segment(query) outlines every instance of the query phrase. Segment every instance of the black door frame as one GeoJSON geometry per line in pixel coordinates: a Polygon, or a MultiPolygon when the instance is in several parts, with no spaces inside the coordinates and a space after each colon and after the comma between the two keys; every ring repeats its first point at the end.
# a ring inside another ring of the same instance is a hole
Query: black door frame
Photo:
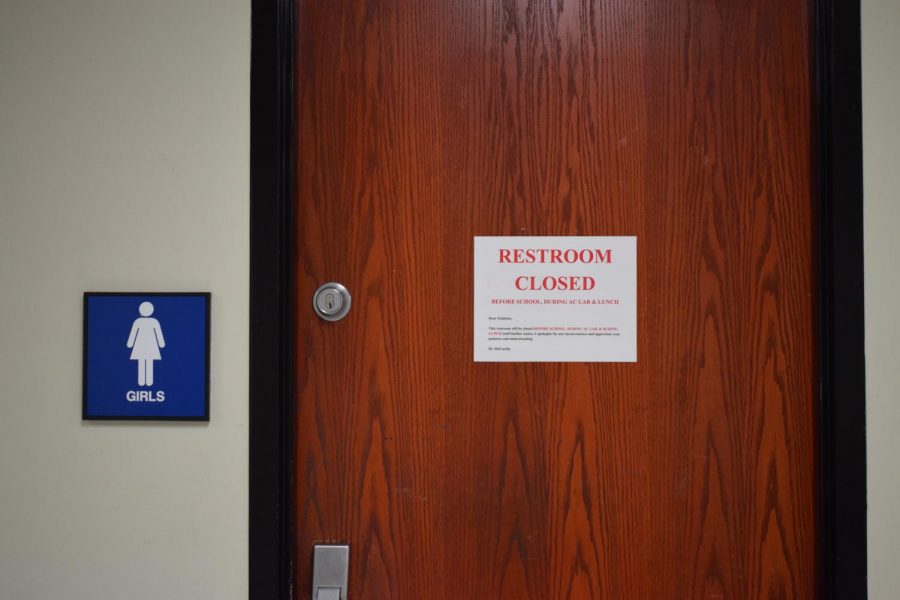
{"type": "MultiPolygon", "coordinates": [[[[863,269],[863,228],[860,0],[811,0],[815,7],[816,196],[819,207],[819,453],[819,570],[824,599],[857,600],[867,598],[866,473],[863,269]]],[[[290,598],[292,582],[293,364],[293,262],[294,100],[295,0],[252,0],[251,144],[250,377],[250,440],[249,589],[251,598],[290,598]]]]}

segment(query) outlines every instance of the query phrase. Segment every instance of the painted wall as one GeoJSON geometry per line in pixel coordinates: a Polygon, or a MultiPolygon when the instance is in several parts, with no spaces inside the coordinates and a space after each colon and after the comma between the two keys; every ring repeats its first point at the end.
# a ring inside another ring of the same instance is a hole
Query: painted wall
{"type": "Polygon", "coordinates": [[[900,3],[895,0],[862,0],[865,227],[867,406],[869,592],[871,600],[894,600],[900,596],[900,569],[896,566],[900,552],[900,316],[900,268],[897,261],[900,256],[900,87],[900,37],[896,34],[900,25],[900,3]]]}
{"type": "MultiPolygon", "coordinates": [[[[81,0],[0,0],[0,489],[0,598],[245,598],[247,594],[247,380],[248,266],[249,0],[81,0]],[[213,293],[212,420],[209,425],[137,424],[84,424],[80,421],[81,293],[86,290],[152,290],[208,290],[213,293]]],[[[900,586],[900,483],[897,462],[900,451],[900,337],[898,255],[900,157],[900,4],[894,0],[863,0],[863,60],[865,139],[870,596],[875,600],[894,599],[900,586]]]]}
{"type": "Polygon", "coordinates": [[[0,479],[0,599],[84,598],[176,599],[247,598],[249,109],[250,1],[232,0],[0,0],[0,479]],[[203,290],[212,292],[211,422],[207,424],[160,424],[82,423],[80,419],[82,291],[83,290],[203,290]]]}

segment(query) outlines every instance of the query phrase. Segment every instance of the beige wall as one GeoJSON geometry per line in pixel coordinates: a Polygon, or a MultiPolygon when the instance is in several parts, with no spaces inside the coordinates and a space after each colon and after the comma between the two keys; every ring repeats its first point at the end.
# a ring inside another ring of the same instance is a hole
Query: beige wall
{"type": "MultiPolygon", "coordinates": [[[[80,1],[50,0],[0,0],[0,489],[0,596],[4,598],[245,598],[247,593],[247,439],[249,0],[80,1]],[[81,294],[84,290],[208,290],[213,293],[212,420],[209,425],[136,424],[83,424],[80,420],[81,294]]],[[[900,575],[894,560],[900,553],[900,359],[898,250],[900,169],[900,1],[863,0],[865,158],[870,594],[874,600],[898,598],[900,575]]]]}
{"type": "Polygon", "coordinates": [[[867,406],[869,591],[871,600],[896,600],[900,595],[900,429],[900,275],[900,107],[900,5],[897,0],[862,0],[865,225],[867,406]]]}
{"type": "Polygon", "coordinates": [[[0,479],[0,598],[6,600],[64,598],[103,599],[247,598],[247,422],[248,302],[249,0],[0,0],[0,479]],[[207,290],[212,292],[211,423],[207,424],[88,424],[80,420],[82,291],[83,290],[207,290]]]}

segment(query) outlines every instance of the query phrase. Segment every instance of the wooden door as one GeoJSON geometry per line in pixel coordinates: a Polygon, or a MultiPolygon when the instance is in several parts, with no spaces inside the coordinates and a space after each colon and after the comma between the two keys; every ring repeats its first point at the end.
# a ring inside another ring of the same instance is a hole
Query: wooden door
{"type": "Polygon", "coordinates": [[[297,46],[296,322],[295,594],[309,597],[312,546],[320,542],[347,542],[351,545],[350,597],[361,599],[573,599],[814,598],[817,594],[814,215],[812,196],[811,9],[807,0],[299,0],[297,46]],[[473,358],[473,236],[638,236],[638,361],[633,363],[474,363],[473,358]],[[313,314],[311,295],[325,281],[341,281],[354,297],[349,316],[334,324],[313,314]]]}

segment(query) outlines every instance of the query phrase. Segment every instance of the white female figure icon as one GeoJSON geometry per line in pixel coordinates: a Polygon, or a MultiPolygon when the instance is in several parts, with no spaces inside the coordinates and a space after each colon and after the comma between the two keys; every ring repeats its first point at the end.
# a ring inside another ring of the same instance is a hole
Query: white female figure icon
{"type": "Polygon", "coordinates": [[[161,360],[160,349],[165,347],[165,343],[160,325],[157,319],[151,318],[154,308],[151,302],[142,302],[138,310],[141,317],[134,320],[126,346],[133,349],[129,359],[138,361],[138,386],[153,386],[153,361],[161,360]]]}

